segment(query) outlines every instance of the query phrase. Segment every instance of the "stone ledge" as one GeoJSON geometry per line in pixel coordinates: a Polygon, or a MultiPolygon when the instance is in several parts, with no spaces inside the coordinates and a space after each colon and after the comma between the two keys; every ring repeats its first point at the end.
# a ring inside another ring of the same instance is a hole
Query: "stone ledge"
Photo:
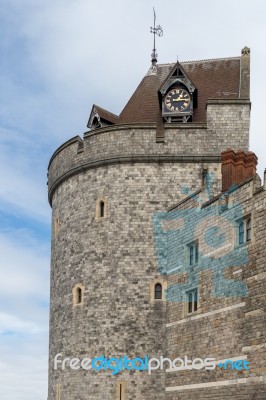
{"type": "Polygon", "coordinates": [[[220,156],[207,155],[203,156],[174,155],[128,155],[126,156],[117,156],[109,158],[105,158],[85,163],[71,169],[66,172],[54,181],[51,186],[48,192],[48,197],[50,205],[52,204],[52,200],[53,194],[58,185],[67,179],[79,173],[89,169],[92,169],[108,165],[120,164],[125,163],[191,163],[220,163],[220,156]]]}

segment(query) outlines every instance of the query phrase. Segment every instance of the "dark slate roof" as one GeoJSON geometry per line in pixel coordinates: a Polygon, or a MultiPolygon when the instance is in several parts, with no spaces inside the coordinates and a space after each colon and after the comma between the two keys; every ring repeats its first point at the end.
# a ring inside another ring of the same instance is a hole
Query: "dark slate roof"
{"type": "MultiPolygon", "coordinates": [[[[235,99],[239,98],[240,84],[240,56],[233,58],[194,61],[180,63],[188,77],[196,87],[198,95],[198,107],[194,109],[193,118],[193,122],[206,122],[206,104],[208,99],[235,99]]],[[[157,64],[157,74],[147,74],[142,80],[134,93],[120,114],[120,119],[119,123],[143,123],[147,122],[156,123],[161,113],[158,98],[158,91],[168,77],[172,70],[176,64],[157,64]]]]}
{"type": "Polygon", "coordinates": [[[174,64],[162,64],[157,66],[157,74],[147,74],[142,80],[134,93],[122,111],[120,115],[120,119],[121,123],[133,123],[150,122],[152,123],[157,122],[158,117],[161,113],[159,105],[158,95],[158,91],[160,87],[165,80],[168,76],[170,72],[173,68],[174,64]]]}
{"type": "Polygon", "coordinates": [[[112,113],[105,109],[97,105],[94,105],[95,109],[97,112],[100,118],[112,123],[115,124],[119,123],[119,116],[116,116],[118,115],[112,113]]]}

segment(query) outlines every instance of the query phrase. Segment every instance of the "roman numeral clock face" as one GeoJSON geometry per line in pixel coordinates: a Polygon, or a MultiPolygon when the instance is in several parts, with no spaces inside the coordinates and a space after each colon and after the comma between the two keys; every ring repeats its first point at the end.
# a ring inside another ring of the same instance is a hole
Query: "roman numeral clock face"
{"type": "Polygon", "coordinates": [[[184,89],[180,89],[176,88],[169,91],[165,98],[165,105],[168,110],[172,112],[185,112],[189,110],[189,108],[191,101],[190,94],[184,89]]]}

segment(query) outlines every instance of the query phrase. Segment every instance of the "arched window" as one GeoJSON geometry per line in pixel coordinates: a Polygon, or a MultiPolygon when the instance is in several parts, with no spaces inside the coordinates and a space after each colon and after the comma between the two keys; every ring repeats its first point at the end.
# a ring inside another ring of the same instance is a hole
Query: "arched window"
{"type": "Polygon", "coordinates": [[[252,240],[252,220],[251,216],[245,216],[247,217],[243,217],[241,220],[237,221],[237,244],[240,245],[241,245],[252,240]]]}
{"type": "Polygon", "coordinates": [[[188,257],[189,263],[188,261],[189,266],[190,266],[194,265],[198,263],[198,240],[187,245],[188,251],[188,257]]]}
{"type": "Polygon", "coordinates": [[[105,220],[107,218],[108,210],[108,201],[106,197],[101,196],[101,197],[98,198],[96,202],[96,215],[95,213],[96,220],[101,221],[105,220]]]}
{"type": "Polygon", "coordinates": [[[154,294],[154,298],[157,299],[162,299],[162,285],[159,283],[158,282],[155,286],[154,294]]]}
{"type": "Polygon", "coordinates": [[[196,288],[192,290],[187,292],[186,294],[187,310],[187,314],[193,313],[197,311],[198,307],[198,292],[197,288],[196,288]]]}
{"type": "Polygon", "coordinates": [[[84,303],[84,297],[85,287],[80,283],[81,284],[76,284],[73,289],[73,304],[74,306],[81,305],[84,303]]]}
{"type": "Polygon", "coordinates": [[[101,218],[105,216],[105,205],[104,201],[100,201],[100,206],[99,204],[100,208],[100,216],[101,218]]]}

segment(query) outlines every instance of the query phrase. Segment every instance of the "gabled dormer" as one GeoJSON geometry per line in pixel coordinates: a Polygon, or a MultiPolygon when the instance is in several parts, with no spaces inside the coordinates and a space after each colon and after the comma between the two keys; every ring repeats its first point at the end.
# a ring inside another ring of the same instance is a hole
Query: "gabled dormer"
{"type": "Polygon", "coordinates": [[[87,126],[89,129],[94,130],[105,126],[117,124],[119,121],[119,116],[116,115],[94,104],[91,111],[87,126]]]}
{"type": "Polygon", "coordinates": [[[197,91],[195,86],[189,78],[185,72],[183,68],[179,62],[177,62],[159,89],[158,93],[159,99],[160,107],[162,111],[162,115],[165,122],[187,122],[192,121],[193,111],[194,108],[197,107],[197,91]]]}

